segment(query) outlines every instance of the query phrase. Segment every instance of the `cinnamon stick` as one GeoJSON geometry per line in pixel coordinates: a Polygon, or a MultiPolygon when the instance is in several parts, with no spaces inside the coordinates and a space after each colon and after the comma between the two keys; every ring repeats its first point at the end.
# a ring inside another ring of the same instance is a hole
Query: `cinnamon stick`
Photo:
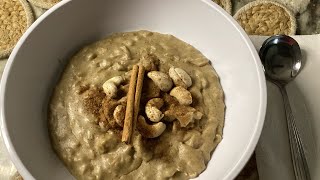
{"type": "Polygon", "coordinates": [[[133,132],[135,128],[140,108],[140,103],[142,91],[143,84],[144,78],[145,69],[144,66],[140,65],[139,66],[139,70],[137,80],[135,96],[134,109],[133,127],[133,132]]]}
{"type": "Polygon", "coordinates": [[[127,97],[127,102],[126,111],[123,129],[122,138],[122,142],[129,143],[131,139],[133,127],[134,109],[135,94],[136,88],[137,79],[138,73],[138,69],[139,69],[138,65],[134,65],[132,70],[131,75],[130,81],[128,94],[127,97]]]}

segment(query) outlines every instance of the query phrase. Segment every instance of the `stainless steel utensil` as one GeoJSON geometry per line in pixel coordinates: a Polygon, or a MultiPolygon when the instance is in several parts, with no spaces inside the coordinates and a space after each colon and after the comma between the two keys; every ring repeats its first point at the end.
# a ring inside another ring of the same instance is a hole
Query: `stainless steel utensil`
{"type": "Polygon", "coordinates": [[[293,166],[296,180],[310,180],[310,174],[308,166],[305,155],[305,151],[301,139],[300,134],[297,128],[294,116],[293,116],[285,86],[296,77],[299,73],[302,65],[301,58],[301,51],[299,46],[297,42],[292,38],[288,36],[284,35],[277,35],[269,38],[264,42],[259,52],[260,57],[264,66],[265,72],[268,80],[278,86],[280,90],[283,97],[287,123],[289,138],[290,147],[293,166]]]}

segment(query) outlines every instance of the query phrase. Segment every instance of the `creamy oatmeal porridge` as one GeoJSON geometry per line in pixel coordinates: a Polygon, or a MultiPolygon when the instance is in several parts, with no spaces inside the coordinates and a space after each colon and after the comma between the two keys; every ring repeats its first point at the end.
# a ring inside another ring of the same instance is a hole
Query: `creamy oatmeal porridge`
{"type": "Polygon", "coordinates": [[[172,36],[148,31],[137,31],[139,32],[116,33],[102,40],[83,48],[71,59],[54,91],[49,108],[49,129],[54,150],[72,174],[78,179],[187,179],[196,177],[205,169],[213,151],[222,138],[222,133],[225,109],[223,93],[217,74],[204,56],[192,46],[172,36]]]}

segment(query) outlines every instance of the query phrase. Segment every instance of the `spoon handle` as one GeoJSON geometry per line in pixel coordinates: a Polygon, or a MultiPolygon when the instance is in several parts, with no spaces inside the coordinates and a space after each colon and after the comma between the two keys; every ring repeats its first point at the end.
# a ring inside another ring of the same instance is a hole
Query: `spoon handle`
{"type": "Polygon", "coordinates": [[[281,85],[278,84],[280,90],[283,97],[285,111],[286,115],[288,131],[291,154],[291,156],[296,180],[310,180],[310,174],[306,158],[305,153],[298,129],[297,128],[296,124],[295,119],[292,112],[289,101],[285,86],[281,85]]]}

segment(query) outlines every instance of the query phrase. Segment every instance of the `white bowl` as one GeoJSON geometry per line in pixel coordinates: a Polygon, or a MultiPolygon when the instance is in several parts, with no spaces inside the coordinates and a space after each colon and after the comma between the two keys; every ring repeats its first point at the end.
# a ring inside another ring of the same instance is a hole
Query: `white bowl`
{"type": "Polygon", "coordinates": [[[7,149],[14,164],[25,179],[44,179],[48,180],[59,179],[73,179],[70,174],[52,150],[48,136],[47,123],[47,109],[48,99],[66,60],[82,46],[106,36],[113,32],[138,30],[143,29],[165,33],[169,33],[193,45],[209,58],[220,77],[225,94],[226,113],[223,139],[214,152],[206,170],[197,179],[208,179],[215,180],[232,179],[239,173],[253,152],[259,137],[263,125],[266,106],[266,88],[262,66],[256,51],[248,37],[231,16],[209,0],[72,0],[64,0],[49,10],[36,21],[27,31],[20,40],[10,56],[2,78],[1,95],[1,105],[2,132],[7,149]]]}

